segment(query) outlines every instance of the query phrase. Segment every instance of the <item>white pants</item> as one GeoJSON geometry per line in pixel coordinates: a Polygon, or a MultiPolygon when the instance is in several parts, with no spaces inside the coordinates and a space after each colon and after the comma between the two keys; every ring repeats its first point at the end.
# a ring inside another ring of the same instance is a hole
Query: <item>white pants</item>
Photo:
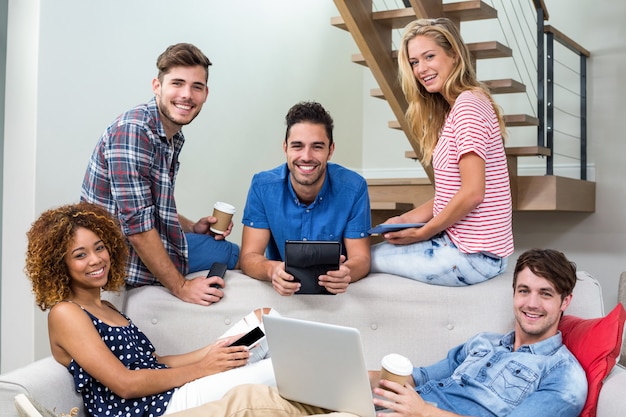
{"type": "MultiPolygon", "coordinates": [[[[201,378],[187,383],[176,390],[171,399],[164,414],[165,415],[195,407],[222,398],[225,393],[234,387],[243,384],[261,384],[271,386],[276,386],[272,363],[270,358],[262,359],[267,356],[267,343],[265,339],[260,345],[250,350],[250,361],[257,361],[244,366],[201,378]]],[[[234,325],[219,338],[227,337],[247,332],[257,326],[263,329],[263,325],[256,316],[255,312],[251,312],[234,325]]],[[[275,310],[271,309],[267,315],[280,315],[275,310]]]]}
{"type": "Polygon", "coordinates": [[[206,403],[220,399],[233,387],[243,384],[261,384],[271,386],[276,386],[271,359],[265,359],[258,362],[224,372],[207,376],[188,383],[176,390],[164,414],[165,415],[199,406],[206,403]]]}

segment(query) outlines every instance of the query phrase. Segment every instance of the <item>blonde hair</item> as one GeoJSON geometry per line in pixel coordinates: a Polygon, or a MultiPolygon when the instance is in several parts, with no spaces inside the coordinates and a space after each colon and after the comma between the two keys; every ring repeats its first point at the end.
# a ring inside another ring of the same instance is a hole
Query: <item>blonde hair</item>
{"type": "Polygon", "coordinates": [[[493,100],[487,88],[476,79],[475,71],[472,64],[469,50],[463,41],[459,31],[455,24],[446,17],[436,19],[419,19],[410,23],[405,27],[398,56],[399,80],[403,91],[408,103],[406,114],[413,136],[417,139],[422,152],[421,163],[425,166],[430,165],[432,156],[447,115],[451,107],[448,101],[453,102],[463,91],[474,91],[482,94],[489,99],[499,122],[501,134],[504,139],[505,127],[500,108],[493,100]],[[441,93],[430,93],[417,81],[408,56],[408,42],[418,36],[424,36],[431,39],[451,57],[456,57],[455,65],[447,80],[445,80],[441,93]]]}

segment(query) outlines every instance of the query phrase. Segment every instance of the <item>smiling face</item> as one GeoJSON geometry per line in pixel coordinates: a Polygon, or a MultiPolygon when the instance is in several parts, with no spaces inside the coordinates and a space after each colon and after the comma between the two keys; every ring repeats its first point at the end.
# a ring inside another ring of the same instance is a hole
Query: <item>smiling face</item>
{"type": "Polygon", "coordinates": [[[199,113],[208,96],[208,88],[206,82],[206,71],[201,65],[195,66],[175,66],[167,73],[162,76],[162,80],[156,77],[153,81],[153,91],[156,97],[162,123],[168,139],[178,132],[182,126],[190,123],[199,113]]]}
{"type": "Polygon", "coordinates": [[[99,289],[107,283],[109,271],[111,266],[109,253],[100,237],[90,230],[82,227],[77,228],[73,239],[70,243],[67,252],[65,256],[65,260],[71,280],[70,286],[74,295],[81,290],[88,290],[99,289]]]}
{"type": "Polygon", "coordinates": [[[456,64],[456,57],[450,55],[430,37],[419,35],[408,41],[407,46],[408,59],[414,75],[419,83],[430,93],[442,93],[444,84],[449,77],[456,64]]]}
{"type": "Polygon", "coordinates": [[[516,325],[515,348],[517,349],[520,345],[536,343],[556,334],[561,314],[567,307],[571,301],[571,294],[563,298],[550,281],[533,273],[527,266],[518,273],[513,298],[516,325]]]}
{"type": "Polygon", "coordinates": [[[305,203],[311,203],[320,191],[325,178],[327,163],[330,159],[334,150],[334,144],[331,145],[323,124],[316,124],[302,121],[291,126],[288,137],[283,146],[287,159],[287,163],[290,173],[290,181],[300,200],[305,203]]]}

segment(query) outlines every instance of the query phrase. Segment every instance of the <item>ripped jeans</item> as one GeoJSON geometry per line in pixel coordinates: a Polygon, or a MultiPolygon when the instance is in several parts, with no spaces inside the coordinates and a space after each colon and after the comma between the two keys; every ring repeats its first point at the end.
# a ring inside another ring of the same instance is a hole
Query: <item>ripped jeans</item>
{"type": "Polygon", "coordinates": [[[371,247],[371,273],[388,273],[435,285],[448,286],[465,286],[480,283],[505,272],[508,258],[500,258],[481,252],[468,254],[461,252],[444,232],[428,240],[407,245],[395,245],[385,242],[379,243],[371,247]]]}

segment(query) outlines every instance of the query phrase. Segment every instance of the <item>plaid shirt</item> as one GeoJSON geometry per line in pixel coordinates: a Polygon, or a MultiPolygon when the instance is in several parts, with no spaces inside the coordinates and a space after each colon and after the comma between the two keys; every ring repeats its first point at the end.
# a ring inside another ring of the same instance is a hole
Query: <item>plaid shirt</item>
{"type": "MultiPolygon", "coordinates": [[[[81,200],[102,206],[118,217],[123,232],[126,236],[156,229],[166,250],[174,264],[183,275],[187,272],[188,264],[187,259],[188,253],[186,240],[178,218],[174,195],[175,178],[179,168],[178,158],[184,142],[184,136],[180,131],[174,136],[170,145],[163,128],[155,97],[146,104],[140,105],[121,115],[107,128],[99,140],[89,162],[82,186],[81,200]]],[[[129,244],[130,256],[127,266],[127,283],[136,286],[160,283],[143,263],[134,249],[129,244]]]]}

